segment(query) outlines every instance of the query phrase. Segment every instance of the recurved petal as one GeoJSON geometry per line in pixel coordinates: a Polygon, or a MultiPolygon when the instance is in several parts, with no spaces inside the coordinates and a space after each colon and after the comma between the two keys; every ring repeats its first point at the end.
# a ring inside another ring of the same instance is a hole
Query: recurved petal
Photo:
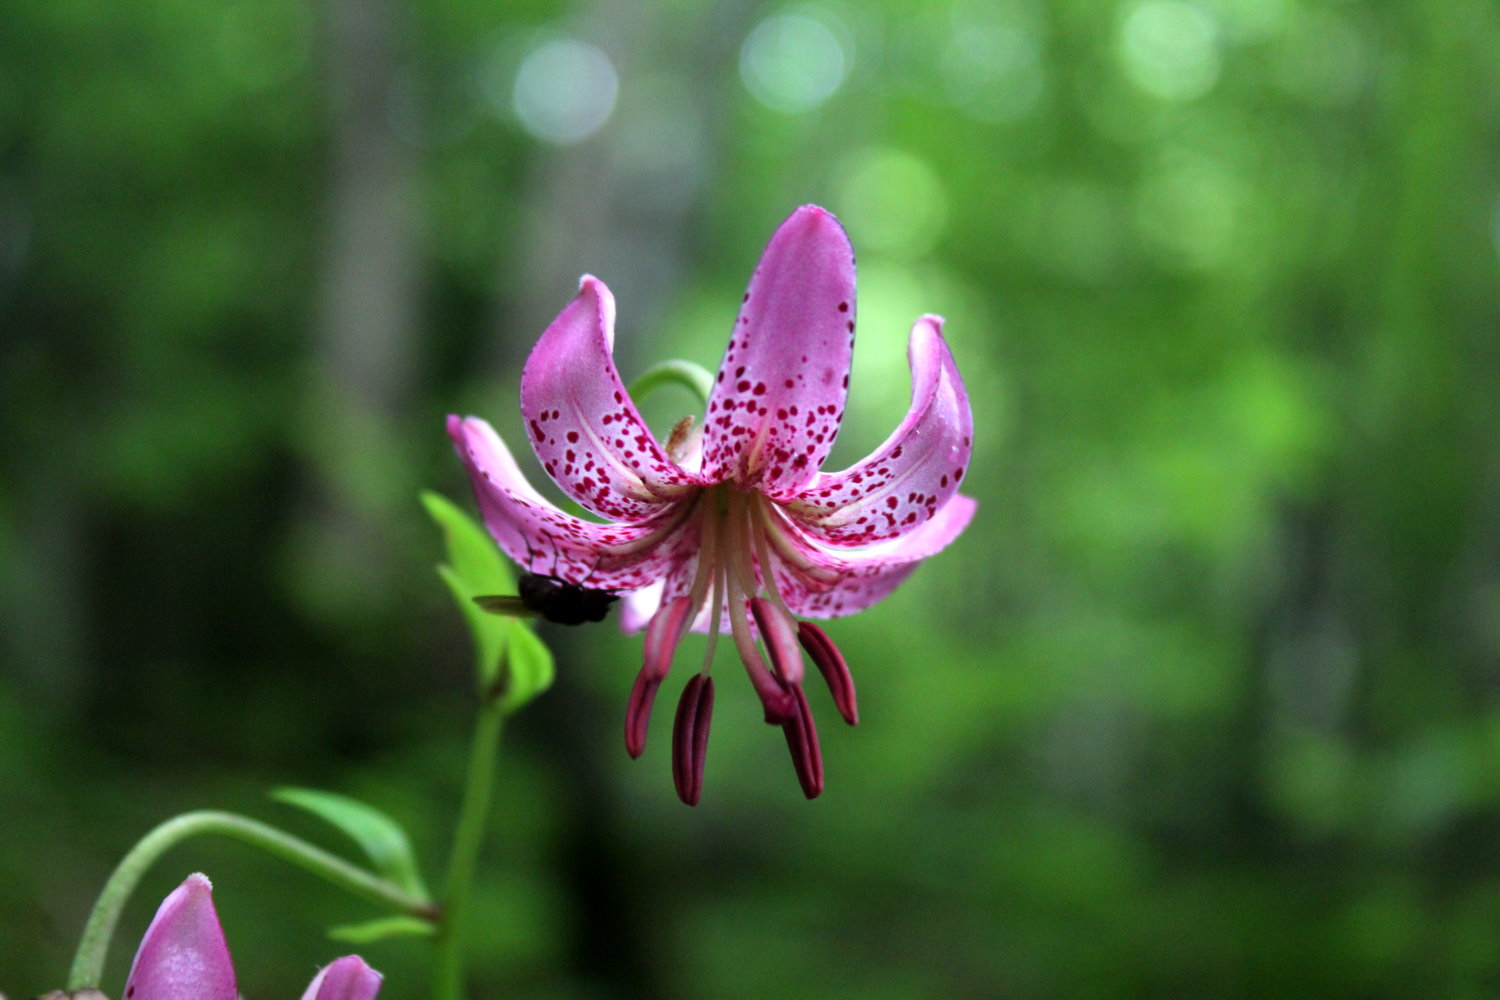
{"type": "Polygon", "coordinates": [[[711,394],[706,415],[702,476],[709,483],[733,479],[778,498],[795,494],[813,476],[833,444],[844,409],[854,334],[855,259],[848,238],[833,216],[815,205],[797,209],[774,233],[752,277],[711,394]]]}
{"type": "Polygon", "coordinates": [[[205,875],[192,874],[164,900],[143,937],[130,971],[124,996],[134,1000],[237,1000],[237,991],[232,961],[211,897],[211,884],[205,875]]]}
{"type": "Polygon", "coordinates": [[[787,508],[809,534],[823,542],[838,546],[861,546],[899,536],[926,522],[954,496],[970,461],[973,423],[966,390],[941,331],[942,317],[921,316],[911,331],[908,353],[913,383],[911,406],[904,420],[869,457],[845,471],[818,475],[787,508]]]}
{"type": "Polygon", "coordinates": [[[697,543],[693,535],[676,529],[687,510],[683,505],[667,505],[655,520],[638,524],[597,524],[568,515],[544,498],[529,484],[499,436],[483,419],[448,417],[448,432],[468,471],[485,525],[505,553],[525,569],[594,588],[619,592],[640,588],[669,574],[672,568],[692,555],[697,543]]]}
{"type": "Polygon", "coordinates": [[[931,518],[911,532],[890,541],[858,549],[832,551],[818,548],[788,532],[777,540],[774,559],[776,583],[791,612],[803,617],[824,618],[848,615],[870,607],[891,593],[924,559],[943,549],[967,527],[978,504],[971,498],[958,493],[931,518]]]}
{"type": "Polygon", "coordinates": [[[637,521],[653,517],[692,481],[667,457],[626,392],[613,360],[614,300],[603,282],[586,275],[581,280],[579,293],[546,330],[530,354],[521,379],[521,407],[531,442],[545,470],[567,494],[591,512],[615,521],[637,521]]]}
{"type": "Polygon", "coordinates": [[[303,995],[302,1000],[373,1000],[379,991],[383,977],[355,954],[337,959],[319,971],[303,995]]]}

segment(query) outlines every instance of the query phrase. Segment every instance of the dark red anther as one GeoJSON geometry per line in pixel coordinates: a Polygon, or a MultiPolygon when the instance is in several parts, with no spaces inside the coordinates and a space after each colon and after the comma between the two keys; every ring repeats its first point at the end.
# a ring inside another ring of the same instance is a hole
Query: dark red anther
{"type": "Polygon", "coordinates": [[[674,723],[672,768],[675,787],[681,800],[689,806],[695,806],[700,799],[714,697],[713,678],[703,674],[698,674],[689,680],[680,699],[674,723]]]}
{"type": "Polygon", "coordinates": [[[753,642],[741,642],[737,641],[743,666],[756,693],[763,705],[765,721],[769,724],[780,725],[795,716],[796,704],[789,692],[788,685],[768,669],[760,652],[753,642]]]}
{"type": "Polygon", "coordinates": [[[632,758],[639,758],[645,748],[650,716],[656,694],[662,682],[662,678],[643,668],[638,674],[629,697],[625,726],[626,750],[632,758]]]}
{"type": "Polygon", "coordinates": [[[677,646],[690,624],[691,601],[683,595],[663,604],[652,617],[646,629],[643,666],[634,683],[628,702],[625,729],[626,749],[632,758],[638,758],[644,751],[652,706],[658,689],[669,669],[677,646]]]}
{"type": "Polygon", "coordinates": [[[840,715],[851,726],[858,724],[858,712],[854,682],[844,657],[824,630],[808,621],[799,621],[798,626],[798,639],[826,681],[840,715]]]}
{"type": "Polygon", "coordinates": [[[763,705],[765,722],[771,725],[781,725],[794,718],[797,710],[795,700],[788,688],[767,670],[763,664],[746,663],[747,673],[755,690],[763,705]]]}
{"type": "Polygon", "coordinates": [[[784,611],[765,598],[756,597],[749,601],[750,611],[770,657],[771,665],[778,679],[786,685],[796,686],[801,684],[804,672],[801,654],[798,650],[791,620],[784,611]]]}
{"type": "Polygon", "coordinates": [[[681,596],[664,603],[652,617],[647,626],[644,639],[644,669],[650,671],[659,679],[667,674],[677,647],[691,622],[691,599],[687,596],[681,596]]]}
{"type": "Polygon", "coordinates": [[[817,734],[811,711],[804,693],[800,687],[791,689],[797,705],[796,715],[783,724],[783,729],[802,791],[809,800],[815,798],[822,792],[824,780],[823,768],[817,734]]]}

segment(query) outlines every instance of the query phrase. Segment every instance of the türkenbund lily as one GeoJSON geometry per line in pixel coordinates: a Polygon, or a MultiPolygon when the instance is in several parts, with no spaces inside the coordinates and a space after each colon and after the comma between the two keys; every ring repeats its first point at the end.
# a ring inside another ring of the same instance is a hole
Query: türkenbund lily
{"type": "Polygon", "coordinates": [[[852,248],[838,221],[818,206],[796,210],[773,235],[750,282],[698,431],[680,423],[664,446],[652,433],[624,388],[612,359],[614,302],[604,283],[590,276],[535,346],[522,373],[521,410],[533,447],[546,472],[567,495],[606,524],[570,516],[531,487],[495,430],[479,418],[448,417],[448,431],[467,467],[486,525],[503,550],[527,570],[589,588],[625,594],[622,625],[630,631],[645,627],[644,662],[626,709],[626,747],[633,757],[643,752],[651,705],[687,628],[710,633],[702,669],[686,684],[675,719],[672,759],[677,792],[690,805],[699,800],[714,691],[709,673],[716,634],[730,633],[769,722],[783,727],[803,792],[814,798],[823,786],[822,760],[803,681],[802,647],[825,677],[841,716],[851,725],[858,721],[854,687],[843,656],[823,629],[804,619],[848,615],[883,599],[925,558],[944,548],[969,524],[976,502],[957,492],[971,456],[972,416],[963,384],[934,314],[920,317],[910,333],[913,398],[905,419],[869,457],[841,472],[821,473],[844,412],[855,328],[855,272],[852,248]]]}
{"type": "MultiPolygon", "coordinates": [[[[237,1000],[238,994],[230,953],[211,898],[211,884],[204,874],[191,875],[163,901],[142,939],[127,980],[123,1000],[237,1000]]],[[[301,1000],[374,1000],[383,978],[356,955],[341,957],[317,973],[301,1000]]]]}

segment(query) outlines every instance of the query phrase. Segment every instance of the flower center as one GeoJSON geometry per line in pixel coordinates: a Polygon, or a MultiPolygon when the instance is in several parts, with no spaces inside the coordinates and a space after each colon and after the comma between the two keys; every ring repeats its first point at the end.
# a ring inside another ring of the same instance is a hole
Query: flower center
{"type": "Polygon", "coordinates": [[[696,620],[709,637],[702,666],[683,693],[674,725],[673,770],[679,794],[689,805],[697,802],[713,701],[710,673],[719,633],[727,626],[745,670],[763,706],[766,722],[782,727],[803,790],[811,799],[821,791],[823,780],[817,734],[802,683],[805,674],[802,653],[805,649],[829,684],[841,714],[851,725],[857,720],[853,684],[841,655],[822,629],[794,616],[779,589],[775,569],[779,561],[794,578],[817,580],[824,574],[799,547],[782,514],[767,497],[732,480],[702,488],[692,507],[699,538],[696,569],[687,593],[665,599],[646,629],[643,667],[633,687],[626,719],[626,744],[633,757],[643,752],[651,707],[680,639],[696,620]]]}

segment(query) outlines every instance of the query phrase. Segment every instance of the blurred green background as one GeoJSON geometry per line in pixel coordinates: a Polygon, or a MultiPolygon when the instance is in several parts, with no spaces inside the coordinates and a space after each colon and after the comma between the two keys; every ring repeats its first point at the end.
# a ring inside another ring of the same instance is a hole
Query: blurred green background
{"type": "MultiPolygon", "coordinates": [[[[862,457],[906,408],[905,332],[919,312],[941,312],[975,407],[977,521],[877,610],[832,624],[860,682],[863,725],[848,730],[816,691],[829,783],[820,801],[802,801],[784,748],[726,650],[703,805],[685,809],[672,795],[663,717],[642,762],[622,752],[622,716],[640,645],[611,626],[552,630],[560,683],[510,727],[482,883],[473,995],[528,998],[1479,997],[1500,994],[1500,289],[1495,242],[1500,220],[1500,11],[1489,2],[1294,0],[672,2],[497,0],[59,0],[0,5],[0,987],[14,999],[62,985],[74,940],[106,873],[138,835],[179,809],[232,808],[337,842],[263,793],[286,782],[363,796],[408,822],[429,865],[440,861],[459,789],[471,708],[465,635],[432,570],[441,544],[415,499],[426,486],[471,503],[441,425],[450,410],[484,415],[518,444],[517,381],[525,352],[589,270],[619,299],[618,361],[627,379],[669,355],[715,367],[751,267],[774,226],[798,203],[819,202],[841,216],[860,256],[860,322],[849,415],[833,466],[862,457]]],[[[369,909],[235,843],[199,843],[170,855],[127,912],[106,986],[115,992],[155,902],[191,869],[211,873],[247,997],[296,997],[317,963],[345,951],[322,932],[369,909]]],[[[425,945],[402,941],[365,949],[396,999],[425,995],[425,945]]],[[[688,406],[666,393],[647,408],[663,430],[688,406]]]]}

